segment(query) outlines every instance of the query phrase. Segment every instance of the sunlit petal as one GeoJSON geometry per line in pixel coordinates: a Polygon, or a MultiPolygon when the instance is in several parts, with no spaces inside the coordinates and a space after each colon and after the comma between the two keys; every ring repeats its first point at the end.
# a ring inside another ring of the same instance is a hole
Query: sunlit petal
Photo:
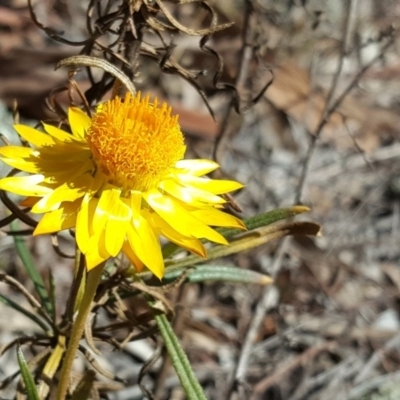
{"type": "MultiPolygon", "coordinates": [[[[61,202],[61,200],[51,201],[53,200],[53,195],[56,194],[54,197],[60,197],[60,187],[56,189],[57,191],[58,192],[54,191],[53,192],[49,194],[44,196],[33,206],[31,211],[36,214],[39,214],[56,210],[60,206],[61,202]]],[[[63,192],[62,188],[61,186],[61,192],[63,192]]]]}
{"type": "Polygon", "coordinates": [[[15,124],[14,128],[18,133],[21,137],[30,143],[38,147],[55,145],[55,143],[52,137],[33,128],[25,125],[15,124]]]}
{"type": "Polygon", "coordinates": [[[131,247],[137,256],[149,270],[153,272],[157,277],[161,278],[164,273],[164,265],[159,240],[148,222],[143,217],[134,221],[135,226],[129,225],[127,227],[127,235],[130,247],[131,247]]]}
{"type": "Polygon", "coordinates": [[[93,219],[93,230],[96,234],[100,234],[105,228],[106,223],[109,216],[110,212],[114,206],[115,202],[119,199],[120,191],[116,189],[110,188],[112,189],[107,189],[102,192],[95,211],[93,219]]]}
{"type": "Polygon", "coordinates": [[[127,228],[128,241],[131,247],[139,258],[147,267],[150,270],[157,276],[161,278],[163,275],[164,265],[159,240],[154,230],[148,220],[143,217],[140,210],[142,197],[141,193],[133,192],[131,195],[132,225],[127,228]]]}
{"type": "Polygon", "coordinates": [[[198,239],[190,237],[185,236],[181,234],[174,229],[164,220],[155,213],[151,213],[147,210],[143,210],[143,215],[153,226],[159,233],[167,239],[176,244],[193,253],[202,257],[206,257],[206,250],[202,243],[198,239]]]}
{"type": "Polygon", "coordinates": [[[0,189],[11,192],[18,195],[25,196],[44,196],[50,193],[52,193],[52,189],[44,186],[38,185],[45,180],[44,175],[28,175],[30,176],[16,177],[10,177],[4,178],[0,180],[0,189]]]}
{"type": "Polygon", "coordinates": [[[3,157],[7,159],[22,158],[27,158],[31,156],[35,153],[37,151],[28,147],[14,146],[2,146],[4,147],[0,147],[0,157],[3,157]]]}
{"type": "Polygon", "coordinates": [[[241,229],[246,229],[244,223],[238,218],[234,216],[218,210],[214,209],[202,209],[198,210],[192,211],[190,213],[203,222],[208,225],[214,226],[229,227],[241,229]]]}
{"type": "Polygon", "coordinates": [[[148,203],[154,210],[161,217],[177,231],[186,236],[198,238],[204,238],[222,244],[228,244],[225,238],[213,229],[203,223],[178,204],[174,202],[171,198],[164,196],[156,190],[152,190],[144,194],[144,197],[148,203]]]}
{"type": "Polygon", "coordinates": [[[65,184],[56,189],[50,194],[45,196],[33,206],[31,211],[36,214],[45,213],[57,209],[63,201],[74,201],[84,196],[86,194],[75,189],[71,189],[65,184]]]}
{"type": "Polygon", "coordinates": [[[77,107],[70,107],[68,111],[68,117],[71,128],[73,136],[79,139],[84,139],[86,133],[91,123],[91,120],[89,116],[77,107]]]}
{"type": "Polygon", "coordinates": [[[162,182],[159,186],[160,190],[161,189],[182,201],[191,205],[200,207],[205,205],[203,203],[214,204],[222,204],[226,203],[226,200],[211,193],[204,190],[199,189],[195,187],[185,187],[170,179],[169,179],[162,182]]]}
{"type": "Polygon", "coordinates": [[[32,209],[32,213],[44,213],[56,209],[63,202],[71,202],[83,197],[87,193],[90,186],[92,180],[91,176],[86,174],[78,177],[71,183],[65,183],[55,189],[52,193],[48,195],[43,197],[40,201],[36,203],[32,209]]]}
{"type": "Polygon", "coordinates": [[[70,142],[73,140],[73,136],[70,134],[62,130],[61,129],[48,124],[43,123],[43,126],[46,132],[54,138],[62,142],[70,142]]]}
{"type": "Polygon", "coordinates": [[[0,157],[4,163],[12,167],[21,171],[35,174],[36,173],[42,173],[41,169],[38,164],[38,159],[33,155],[35,151],[32,149],[24,147],[15,147],[15,149],[25,149],[21,152],[19,152],[22,156],[17,156],[18,151],[15,151],[15,155],[10,154],[6,155],[5,153],[10,153],[14,152],[12,148],[15,146],[8,146],[6,147],[0,148],[0,152],[0,157]],[[28,153],[26,156],[22,155],[23,153],[28,153]],[[28,152],[24,151],[27,150],[28,152]]]}
{"type": "Polygon", "coordinates": [[[206,178],[195,177],[190,175],[178,174],[176,177],[179,182],[188,186],[204,190],[214,194],[222,194],[237,190],[243,188],[243,185],[238,182],[234,181],[226,180],[214,180],[206,178]]]}
{"type": "Polygon", "coordinates": [[[132,212],[130,208],[123,202],[118,198],[112,210],[110,211],[106,225],[105,236],[105,245],[108,252],[111,256],[116,257],[121,250],[126,237],[126,233],[129,222],[132,216],[132,212]]]}
{"type": "Polygon", "coordinates": [[[89,271],[105,261],[109,258],[110,258],[110,254],[100,252],[101,248],[96,244],[97,245],[90,246],[89,250],[85,253],[86,266],[89,271]]]}
{"type": "Polygon", "coordinates": [[[219,165],[215,162],[211,160],[201,159],[196,159],[192,160],[187,159],[178,161],[175,165],[175,168],[186,170],[183,172],[195,176],[201,176],[209,173],[219,168],[219,165]]]}
{"type": "Polygon", "coordinates": [[[92,199],[88,193],[84,197],[78,212],[76,226],[76,237],[77,243],[82,253],[86,254],[87,252],[91,235],[93,221],[93,217],[96,207],[97,203],[97,199],[92,199]]]}
{"type": "Polygon", "coordinates": [[[75,227],[76,223],[77,215],[77,211],[80,205],[80,200],[75,202],[70,202],[62,204],[59,209],[44,214],[36,228],[35,227],[34,235],[54,233],[62,230],[69,229],[75,227]]]}
{"type": "Polygon", "coordinates": [[[105,230],[99,233],[92,230],[90,232],[91,236],[89,240],[88,249],[86,253],[86,254],[91,253],[97,254],[104,259],[107,259],[111,257],[111,255],[108,251],[106,246],[105,231],[105,230]]]}

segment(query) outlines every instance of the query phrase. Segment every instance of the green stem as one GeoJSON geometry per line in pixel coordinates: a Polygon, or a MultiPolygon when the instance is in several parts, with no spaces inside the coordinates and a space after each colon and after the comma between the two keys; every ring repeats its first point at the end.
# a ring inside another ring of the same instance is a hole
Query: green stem
{"type": "Polygon", "coordinates": [[[68,390],[73,362],[83,333],[87,317],[91,309],[91,305],[95,295],[98,286],[100,282],[105,262],[88,272],[86,286],[80,305],[76,319],[73,325],[61,371],[60,380],[56,400],[65,400],[68,390]]]}

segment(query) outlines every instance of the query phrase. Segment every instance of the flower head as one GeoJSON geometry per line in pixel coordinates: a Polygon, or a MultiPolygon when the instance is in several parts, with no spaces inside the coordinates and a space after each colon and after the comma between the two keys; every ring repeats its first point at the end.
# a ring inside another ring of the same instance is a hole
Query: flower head
{"type": "Polygon", "coordinates": [[[226,245],[226,239],[210,226],[218,226],[244,228],[243,223],[235,217],[220,211],[225,201],[220,195],[240,188],[241,184],[234,181],[207,179],[204,175],[218,168],[218,164],[209,160],[184,160],[185,147],[182,133],[176,116],[171,116],[171,109],[167,104],[149,103],[149,97],[141,98],[140,93],[135,96],[127,94],[124,100],[117,97],[98,106],[92,118],[76,107],[69,108],[68,116],[71,133],[43,123],[45,133],[24,125],[15,125],[16,132],[33,147],[7,146],[0,148],[0,158],[7,164],[30,175],[6,177],[0,180],[0,189],[28,197],[21,204],[32,207],[31,212],[43,215],[34,231],[35,235],[52,233],[67,229],[75,228],[77,245],[85,256],[88,269],[94,268],[102,262],[123,252],[139,272],[145,266],[161,279],[165,270],[159,239],[160,235],[193,253],[206,257],[206,251],[200,239],[205,239],[226,245]]]}

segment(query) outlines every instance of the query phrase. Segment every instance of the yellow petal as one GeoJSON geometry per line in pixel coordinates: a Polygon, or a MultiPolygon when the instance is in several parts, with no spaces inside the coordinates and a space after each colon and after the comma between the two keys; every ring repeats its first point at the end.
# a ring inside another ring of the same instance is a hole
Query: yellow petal
{"type": "Polygon", "coordinates": [[[97,199],[91,198],[89,194],[86,194],[84,197],[80,207],[78,213],[76,224],[76,239],[78,246],[82,253],[86,254],[89,244],[90,234],[93,218],[97,203],[97,199]]]}
{"type": "Polygon", "coordinates": [[[66,162],[50,163],[44,167],[42,161],[41,163],[41,167],[43,166],[43,171],[45,171],[46,177],[45,182],[50,183],[56,185],[61,185],[67,182],[72,182],[76,181],[79,177],[87,175],[91,177],[90,181],[94,181],[93,175],[94,169],[93,160],[88,160],[84,162],[66,162]]]}
{"type": "Polygon", "coordinates": [[[176,177],[179,182],[187,186],[191,186],[210,192],[214,194],[222,194],[227,193],[244,187],[239,182],[227,180],[215,180],[206,178],[196,177],[188,175],[182,174],[177,174],[176,177]]]}
{"type": "Polygon", "coordinates": [[[98,247],[94,246],[91,246],[89,251],[85,254],[86,266],[88,271],[96,267],[103,262],[110,258],[109,255],[101,254],[98,247]]]}
{"type": "Polygon", "coordinates": [[[36,152],[37,151],[28,147],[16,146],[2,146],[4,147],[0,147],[0,157],[9,158],[11,159],[16,158],[27,158],[31,156],[32,154],[36,152]]]}
{"type": "Polygon", "coordinates": [[[205,248],[199,240],[195,238],[185,236],[181,234],[175,230],[165,221],[155,213],[147,210],[143,210],[143,216],[148,220],[149,220],[153,227],[155,229],[163,236],[170,241],[187,250],[201,257],[206,257],[207,253],[205,248]]]}
{"type": "Polygon", "coordinates": [[[111,213],[109,214],[105,229],[105,244],[107,251],[111,256],[116,257],[121,250],[125,240],[126,236],[127,225],[132,217],[132,213],[129,207],[123,202],[118,198],[111,213]]]}
{"type": "Polygon", "coordinates": [[[38,167],[37,162],[27,161],[26,161],[22,159],[8,159],[2,158],[1,160],[6,164],[21,171],[34,174],[42,172],[41,168],[38,167]]]}
{"type": "Polygon", "coordinates": [[[193,206],[201,207],[204,206],[204,203],[218,204],[222,204],[226,203],[226,200],[211,193],[204,190],[199,189],[195,187],[185,187],[170,179],[168,179],[161,182],[158,188],[162,189],[173,196],[182,201],[193,206]]]}
{"type": "Polygon", "coordinates": [[[30,176],[18,177],[7,177],[0,180],[0,189],[19,195],[24,196],[43,196],[53,192],[53,190],[47,187],[38,185],[44,181],[44,175],[28,175],[30,176]]]}
{"type": "Polygon", "coordinates": [[[62,201],[71,202],[83,197],[90,187],[93,179],[89,174],[86,174],[81,176],[77,177],[70,182],[65,183],[58,187],[50,194],[44,197],[37,203],[33,206],[32,211],[34,213],[42,213],[52,211],[57,208],[58,208],[62,201]]]}
{"type": "Polygon", "coordinates": [[[32,173],[37,173],[41,171],[38,167],[38,158],[36,157],[37,151],[27,147],[17,146],[5,146],[0,148],[0,157],[3,162],[12,167],[22,171],[32,173]]]}
{"type": "Polygon", "coordinates": [[[70,107],[68,111],[68,117],[72,133],[76,138],[80,139],[84,139],[86,132],[89,128],[91,124],[91,120],[89,116],[77,107],[70,107]]]}
{"type": "Polygon", "coordinates": [[[52,137],[33,128],[25,125],[18,124],[13,126],[14,128],[22,138],[29,142],[38,147],[47,146],[51,146],[55,144],[55,143],[52,137]]]}
{"type": "Polygon", "coordinates": [[[161,279],[164,273],[164,263],[161,251],[159,240],[150,223],[141,215],[139,211],[141,196],[138,192],[131,195],[132,225],[127,225],[127,234],[129,243],[135,254],[144,264],[151,271],[158,277],[161,279]]]}
{"type": "Polygon", "coordinates": [[[221,211],[214,209],[201,209],[199,210],[191,211],[191,214],[196,217],[204,223],[208,225],[224,227],[229,227],[242,229],[246,229],[245,225],[240,219],[236,217],[221,211]]]}
{"type": "Polygon", "coordinates": [[[91,157],[91,153],[89,147],[84,143],[76,141],[75,142],[67,141],[62,142],[55,138],[55,143],[53,146],[49,146],[38,149],[42,157],[45,156],[47,161],[48,160],[60,159],[60,154],[63,154],[63,161],[69,161],[73,160],[78,161],[80,160],[83,161],[91,157]]]}
{"type": "Polygon", "coordinates": [[[99,258],[99,257],[104,260],[105,260],[111,257],[111,256],[107,250],[106,245],[105,237],[105,233],[104,229],[99,235],[98,233],[91,230],[90,232],[91,236],[89,240],[88,248],[86,253],[85,255],[91,254],[92,253],[94,257],[99,258]]]}
{"type": "Polygon", "coordinates": [[[138,272],[142,271],[144,267],[144,265],[136,255],[132,249],[129,244],[129,242],[125,241],[122,250],[125,255],[138,272]]]}
{"type": "Polygon", "coordinates": [[[80,205],[81,201],[63,203],[59,209],[44,214],[36,228],[35,227],[34,235],[54,233],[60,231],[73,228],[76,224],[77,212],[80,205]]]}
{"type": "Polygon", "coordinates": [[[55,138],[62,142],[71,142],[73,138],[73,136],[65,131],[61,129],[48,124],[43,123],[44,128],[46,132],[54,138],[55,138]]]}
{"type": "Polygon", "coordinates": [[[36,214],[40,214],[56,210],[60,206],[61,202],[61,200],[56,201],[56,202],[52,201],[52,197],[55,192],[53,190],[53,192],[42,197],[32,208],[31,212],[36,214]]]}
{"type": "Polygon", "coordinates": [[[219,168],[219,165],[215,162],[211,160],[203,159],[195,159],[193,160],[182,160],[178,161],[175,165],[176,168],[185,170],[186,173],[196,176],[201,176],[213,171],[219,168]]]}
{"type": "Polygon", "coordinates": [[[99,200],[97,204],[93,219],[93,230],[98,236],[105,228],[106,222],[109,217],[110,213],[114,207],[114,205],[119,198],[120,194],[120,191],[116,189],[107,189],[102,192],[99,200]]]}
{"type": "Polygon", "coordinates": [[[189,212],[186,210],[172,199],[162,194],[155,190],[151,190],[143,194],[145,199],[155,212],[177,231],[183,235],[186,236],[198,238],[204,238],[217,243],[228,244],[225,238],[213,229],[203,223],[189,212]]]}
{"type": "Polygon", "coordinates": [[[161,252],[161,249],[159,241],[151,227],[144,218],[142,221],[136,224],[135,228],[129,225],[128,226],[127,233],[129,244],[137,256],[150,271],[154,273],[160,280],[164,274],[164,263],[161,252]]]}
{"type": "Polygon", "coordinates": [[[141,215],[142,203],[142,192],[138,191],[131,191],[130,197],[130,201],[129,205],[132,211],[132,214],[133,218],[137,218],[141,215]]]}
{"type": "MultiPolygon", "coordinates": [[[[77,146],[71,145],[66,142],[62,143],[51,147],[43,147],[38,150],[37,160],[38,162],[38,166],[47,177],[57,174],[61,176],[63,174],[82,174],[86,172],[94,172],[94,165],[90,150],[81,145],[77,146]]],[[[64,179],[64,181],[68,181],[68,179],[64,179]]]]}

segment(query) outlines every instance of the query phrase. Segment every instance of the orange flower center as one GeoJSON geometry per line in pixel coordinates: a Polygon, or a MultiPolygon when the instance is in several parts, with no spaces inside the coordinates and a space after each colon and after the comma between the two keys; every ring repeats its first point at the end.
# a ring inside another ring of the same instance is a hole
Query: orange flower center
{"type": "Polygon", "coordinates": [[[149,95],[142,100],[140,93],[133,97],[129,92],[123,102],[117,97],[98,106],[90,127],[87,133],[86,138],[94,157],[94,161],[109,178],[109,182],[126,190],[135,190],[144,191],[155,188],[168,171],[178,161],[183,158],[185,151],[184,139],[179,125],[177,116],[171,116],[171,108],[164,102],[160,107],[156,98],[153,104],[149,103],[149,95]]]}

